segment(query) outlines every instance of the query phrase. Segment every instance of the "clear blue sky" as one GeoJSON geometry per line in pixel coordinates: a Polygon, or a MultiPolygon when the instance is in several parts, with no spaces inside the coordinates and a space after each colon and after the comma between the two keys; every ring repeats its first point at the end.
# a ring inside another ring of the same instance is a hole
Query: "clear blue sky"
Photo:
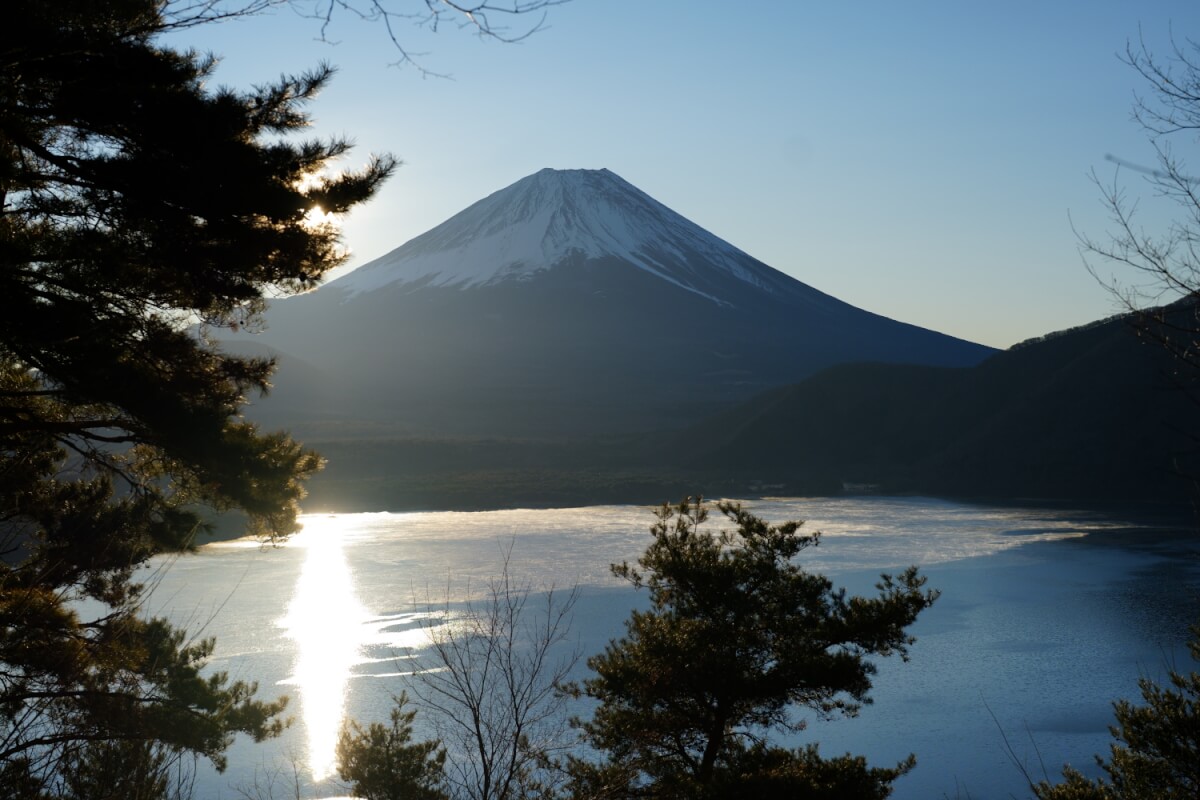
{"type": "MultiPolygon", "coordinates": [[[[884,315],[998,347],[1111,314],[1117,306],[1084,268],[1072,227],[1102,237],[1109,223],[1088,171],[1112,179],[1106,153],[1148,165],[1154,155],[1129,114],[1140,79],[1117,56],[1140,31],[1154,51],[1167,54],[1170,38],[1200,37],[1200,2],[1024,2],[875,2],[578,0],[549,10],[546,29],[516,45],[480,40],[461,30],[396,29],[427,69],[452,74],[452,79],[422,78],[417,71],[388,67],[397,58],[382,27],[341,14],[327,34],[337,45],[318,42],[319,26],[284,7],[261,17],[198,28],[185,39],[224,58],[216,81],[242,87],[330,61],[340,74],[313,107],[317,134],[346,134],[358,143],[350,164],[373,152],[393,152],[405,164],[378,197],[344,222],[355,266],[395,248],[471,203],[541,168],[609,168],[678,212],[777,269],[850,303],[884,315]]],[[[1125,174],[1131,193],[1144,192],[1138,176],[1125,174]]],[[[416,8],[423,0],[390,0],[416,8]]],[[[1150,203],[1147,225],[1159,210],[1150,203]]]]}

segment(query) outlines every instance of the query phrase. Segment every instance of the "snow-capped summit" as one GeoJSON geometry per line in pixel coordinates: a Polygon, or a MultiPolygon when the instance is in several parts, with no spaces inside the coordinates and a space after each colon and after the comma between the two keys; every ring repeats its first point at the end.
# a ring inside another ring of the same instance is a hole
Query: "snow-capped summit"
{"type": "Polygon", "coordinates": [[[475,287],[510,280],[525,280],[572,259],[617,258],[678,286],[724,305],[728,300],[714,292],[714,277],[725,276],[773,292],[781,290],[791,281],[734,246],[694,224],[608,170],[558,170],[546,168],[488,196],[429,231],[332,283],[352,295],[399,283],[420,283],[427,286],[475,287]]]}

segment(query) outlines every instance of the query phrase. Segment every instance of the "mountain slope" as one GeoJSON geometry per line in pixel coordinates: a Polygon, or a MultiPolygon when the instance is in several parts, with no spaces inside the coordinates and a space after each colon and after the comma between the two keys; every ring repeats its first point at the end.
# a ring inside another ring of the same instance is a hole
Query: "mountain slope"
{"type": "MultiPolygon", "coordinates": [[[[495,193],[387,255],[310,294],[278,302],[268,311],[264,343],[315,365],[339,391],[337,415],[376,432],[381,425],[395,434],[565,436],[685,425],[771,387],[791,383],[828,366],[853,361],[961,365],[977,363],[990,349],[861,311],[780,273],[679,216],[607,170],[542,171],[495,193]]],[[[255,413],[303,433],[329,410],[273,409],[269,399],[255,413]]]]}

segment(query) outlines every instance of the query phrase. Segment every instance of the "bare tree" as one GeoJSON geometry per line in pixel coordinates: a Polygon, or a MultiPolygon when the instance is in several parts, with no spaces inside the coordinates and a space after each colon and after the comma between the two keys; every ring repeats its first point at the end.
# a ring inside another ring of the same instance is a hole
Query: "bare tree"
{"type": "MultiPolygon", "coordinates": [[[[1142,283],[1130,284],[1101,280],[1138,322],[1139,331],[1164,348],[1177,360],[1188,383],[1200,383],[1200,180],[1174,145],[1182,140],[1185,147],[1200,144],[1200,43],[1187,39],[1182,46],[1173,40],[1170,56],[1165,60],[1155,56],[1140,37],[1137,45],[1128,44],[1124,60],[1149,84],[1150,93],[1136,97],[1133,115],[1153,143],[1158,165],[1144,168],[1110,156],[1109,160],[1141,174],[1157,195],[1175,203],[1179,213],[1158,236],[1146,232],[1136,220],[1137,202],[1129,200],[1117,178],[1100,188],[1115,225],[1106,243],[1080,236],[1083,253],[1132,269],[1142,283]]],[[[1113,704],[1118,725],[1109,728],[1114,738],[1108,760],[1096,757],[1106,776],[1092,779],[1065,765],[1062,784],[1028,781],[1036,797],[1042,800],[1105,800],[1109,798],[1196,797],[1200,789],[1200,768],[1195,755],[1200,747],[1200,670],[1187,673],[1171,668],[1167,687],[1145,678],[1139,681],[1143,702],[1134,704],[1122,699],[1113,704]]],[[[1193,626],[1189,651],[1200,662],[1200,626],[1193,626]]]]}
{"type": "Polygon", "coordinates": [[[1089,270],[1131,314],[1142,335],[1163,346],[1194,374],[1200,374],[1200,180],[1187,165],[1186,152],[1200,141],[1200,44],[1188,39],[1181,44],[1172,39],[1171,53],[1166,59],[1156,56],[1142,38],[1128,44],[1123,59],[1145,82],[1149,91],[1136,96],[1132,116],[1144,130],[1154,148],[1157,163],[1153,167],[1140,166],[1109,155],[1108,160],[1118,166],[1110,183],[1092,173],[1114,225],[1104,240],[1078,234],[1089,270]],[[1155,233],[1143,227],[1137,197],[1131,199],[1122,180],[1122,170],[1139,174],[1152,194],[1175,205],[1177,213],[1164,228],[1155,233]],[[1114,266],[1133,276],[1130,280],[1102,277],[1099,264],[1114,266]]]}
{"type": "Polygon", "coordinates": [[[301,756],[294,750],[284,757],[271,763],[263,763],[255,767],[253,777],[232,788],[236,796],[242,800],[302,800],[304,785],[304,767],[301,756]]]}
{"type": "Polygon", "coordinates": [[[449,751],[446,772],[455,797],[476,800],[510,800],[531,796],[535,787],[552,781],[551,759],[567,747],[569,726],[565,708],[566,698],[557,690],[581,657],[568,641],[578,586],[568,591],[516,582],[510,571],[511,548],[505,553],[502,574],[488,583],[483,599],[467,601],[462,612],[455,612],[447,599],[428,623],[431,667],[421,671],[412,690],[425,710],[430,711],[438,735],[449,751]]]}

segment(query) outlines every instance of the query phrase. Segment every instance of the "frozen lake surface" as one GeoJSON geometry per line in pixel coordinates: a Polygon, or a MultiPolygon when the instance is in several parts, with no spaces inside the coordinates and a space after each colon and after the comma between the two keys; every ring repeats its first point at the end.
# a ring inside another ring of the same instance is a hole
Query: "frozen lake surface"
{"type": "MultiPolygon", "coordinates": [[[[803,554],[805,568],[828,574],[852,592],[869,593],[879,573],[918,564],[943,596],[918,622],[911,661],[881,660],[872,704],[853,720],[813,721],[806,733],[828,756],[852,751],[883,767],[915,752],[918,768],[896,783],[896,799],[1028,796],[1013,756],[1040,779],[1043,763],[1054,778],[1065,761],[1094,775],[1093,753],[1107,752],[1112,699],[1136,696],[1139,676],[1162,677],[1168,662],[1191,669],[1184,646],[1190,624],[1200,619],[1198,541],[1145,523],[1087,511],[989,507],[922,498],[761,500],[746,504],[768,521],[806,520],[805,531],[821,530],[821,544],[803,554]]],[[[289,694],[295,722],[282,739],[262,745],[239,740],[230,751],[230,769],[222,776],[200,769],[196,797],[243,797],[245,788],[275,782],[275,796],[287,796],[282,783],[300,775],[305,797],[331,797],[344,793],[331,779],[332,747],[343,713],[363,722],[385,719],[391,702],[422,663],[423,624],[431,607],[477,595],[501,570],[507,551],[511,576],[538,586],[581,587],[572,635],[585,655],[598,652],[645,597],[608,574],[610,562],[636,559],[649,540],[650,508],[607,506],[574,509],[308,516],[304,531],[281,547],[265,549],[248,540],[212,544],[189,556],[157,562],[151,609],[218,641],[213,666],[238,679],[257,680],[263,697],[289,694]]]]}

